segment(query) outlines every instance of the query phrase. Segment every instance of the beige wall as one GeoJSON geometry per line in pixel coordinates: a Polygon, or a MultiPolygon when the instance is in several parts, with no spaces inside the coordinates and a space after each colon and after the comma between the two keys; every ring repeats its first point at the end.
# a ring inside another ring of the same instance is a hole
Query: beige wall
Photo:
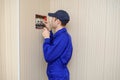
{"type": "Polygon", "coordinates": [[[70,13],[71,19],[70,23],[66,26],[71,35],[73,40],[74,51],[73,52],[73,56],[68,66],[70,70],[71,76],[71,80],[120,80],[120,26],[120,0],[65,0],[49,0],[51,1],[45,0],[20,0],[20,14],[19,11],[19,0],[0,0],[0,64],[0,80],[47,80],[47,77],[45,72],[46,68],[46,64],[43,58],[42,47],[43,39],[41,35],[41,31],[40,30],[36,30],[34,26],[35,20],[35,14],[41,14],[46,15],[49,11],[53,12],[59,9],[64,9],[68,11],[70,13]],[[20,36],[19,33],[19,13],[20,15],[20,36]],[[19,61],[19,57],[20,59],[20,64],[19,61]],[[20,67],[20,71],[19,73],[19,69],[20,67]],[[20,48],[19,46],[20,43],[20,48]]]}
{"type": "Polygon", "coordinates": [[[1,62],[0,63],[1,66],[0,69],[3,69],[0,72],[1,75],[0,76],[1,79],[0,80],[19,80],[19,1],[17,0],[0,0],[0,7],[1,5],[0,12],[0,18],[1,16],[0,21],[0,56],[1,54],[0,58],[1,62]]]}
{"type": "Polygon", "coordinates": [[[2,53],[1,49],[2,45],[1,47],[1,43],[2,39],[1,41],[2,36],[1,38],[2,34],[1,36],[2,32],[1,33],[2,29],[1,31],[2,21],[2,15],[3,11],[3,7],[2,3],[3,5],[3,0],[0,0],[0,80],[2,80],[2,58],[1,60],[2,56],[1,51],[2,53]]]}
{"type": "Polygon", "coordinates": [[[70,23],[67,26],[67,27],[69,31],[72,36],[74,49],[72,59],[68,66],[69,66],[70,71],[71,75],[71,80],[120,80],[120,0],[50,0],[50,7],[52,12],[57,10],[60,9],[64,9],[68,11],[70,13],[71,19],[70,23]]]}
{"type": "Polygon", "coordinates": [[[43,58],[42,48],[43,38],[41,35],[41,31],[36,29],[35,28],[35,14],[47,15],[47,12],[48,14],[50,7],[49,9],[50,4],[49,0],[20,0],[20,70],[21,80],[47,80],[46,73],[46,66],[45,62],[43,58]]]}

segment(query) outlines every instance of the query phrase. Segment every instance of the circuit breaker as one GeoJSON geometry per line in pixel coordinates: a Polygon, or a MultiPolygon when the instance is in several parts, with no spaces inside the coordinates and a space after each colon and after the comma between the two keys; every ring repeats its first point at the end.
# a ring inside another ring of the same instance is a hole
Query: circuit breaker
{"type": "Polygon", "coordinates": [[[43,29],[45,26],[44,22],[47,21],[47,16],[43,16],[43,15],[36,14],[35,17],[35,28],[38,29],[43,29]]]}

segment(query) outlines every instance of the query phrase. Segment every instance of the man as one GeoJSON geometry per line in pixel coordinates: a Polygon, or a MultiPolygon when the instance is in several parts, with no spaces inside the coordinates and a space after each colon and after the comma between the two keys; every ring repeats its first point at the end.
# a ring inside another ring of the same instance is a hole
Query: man
{"type": "Polygon", "coordinates": [[[67,23],[68,23],[70,19],[68,13],[66,11],[62,10],[59,10],[54,13],[48,13],[48,15],[52,18],[49,24],[47,21],[46,26],[48,28],[44,28],[43,31],[42,36],[43,34],[44,40],[43,47],[44,57],[46,61],[48,64],[47,68],[47,72],[48,80],[70,80],[69,71],[67,67],[67,65],[71,58],[73,49],[72,44],[71,38],[67,31],[65,27],[67,23]],[[51,28],[55,30],[55,34],[53,34],[50,28],[51,25],[51,28]]]}

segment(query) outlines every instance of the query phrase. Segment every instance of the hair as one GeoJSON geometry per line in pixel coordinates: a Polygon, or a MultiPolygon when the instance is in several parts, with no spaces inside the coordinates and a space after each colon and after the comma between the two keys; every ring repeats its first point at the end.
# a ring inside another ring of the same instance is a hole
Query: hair
{"type": "Polygon", "coordinates": [[[61,22],[61,24],[62,26],[66,26],[67,22],[66,24],[61,22]]]}
{"type": "MultiPolygon", "coordinates": [[[[66,26],[67,23],[64,23],[58,19],[61,23],[61,26],[66,26]]],[[[57,20],[57,18],[54,19],[57,20]]]]}

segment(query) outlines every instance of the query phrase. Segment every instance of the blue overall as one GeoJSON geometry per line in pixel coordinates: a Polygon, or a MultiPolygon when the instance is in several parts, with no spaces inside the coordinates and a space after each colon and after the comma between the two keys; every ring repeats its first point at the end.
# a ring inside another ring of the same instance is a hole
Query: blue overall
{"type": "Polygon", "coordinates": [[[70,80],[69,77],[69,71],[67,67],[67,65],[71,58],[72,54],[72,50],[73,50],[71,38],[66,29],[67,28],[62,28],[53,35],[52,31],[50,31],[50,38],[45,38],[44,40],[43,47],[44,57],[46,61],[48,64],[47,68],[47,72],[48,80],[70,80]]]}

